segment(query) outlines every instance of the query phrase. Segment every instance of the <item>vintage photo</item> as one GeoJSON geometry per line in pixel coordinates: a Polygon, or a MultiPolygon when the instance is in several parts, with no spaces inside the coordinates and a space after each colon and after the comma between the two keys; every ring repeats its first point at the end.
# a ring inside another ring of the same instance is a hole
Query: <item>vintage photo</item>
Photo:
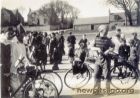
{"type": "Polygon", "coordinates": [[[1,0],[1,12],[0,52],[0,83],[1,93],[0,91],[1,98],[139,98],[140,96],[140,0],[1,0]]]}

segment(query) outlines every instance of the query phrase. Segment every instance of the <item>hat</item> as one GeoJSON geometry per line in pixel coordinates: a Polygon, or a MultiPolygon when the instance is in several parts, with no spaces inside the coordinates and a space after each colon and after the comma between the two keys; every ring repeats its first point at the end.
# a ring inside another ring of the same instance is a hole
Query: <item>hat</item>
{"type": "Polygon", "coordinates": [[[109,26],[107,25],[100,25],[98,29],[99,32],[102,32],[104,29],[107,30],[109,29],[109,26]]]}

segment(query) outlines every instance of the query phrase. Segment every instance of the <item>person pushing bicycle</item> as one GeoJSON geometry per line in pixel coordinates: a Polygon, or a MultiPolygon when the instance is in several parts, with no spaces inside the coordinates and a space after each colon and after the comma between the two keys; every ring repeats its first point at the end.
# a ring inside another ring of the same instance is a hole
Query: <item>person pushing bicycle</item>
{"type": "Polygon", "coordinates": [[[99,32],[95,39],[94,44],[93,43],[94,47],[99,48],[99,52],[98,50],[99,56],[97,57],[97,61],[95,63],[95,80],[94,89],[101,89],[101,79],[103,73],[103,75],[105,76],[103,77],[107,79],[106,83],[106,87],[108,91],[110,88],[110,71],[111,55],[108,53],[113,52],[114,46],[113,41],[112,43],[111,38],[107,37],[109,29],[110,28],[106,25],[102,25],[100,26],[99,26],[98,30],[99,32]]]}

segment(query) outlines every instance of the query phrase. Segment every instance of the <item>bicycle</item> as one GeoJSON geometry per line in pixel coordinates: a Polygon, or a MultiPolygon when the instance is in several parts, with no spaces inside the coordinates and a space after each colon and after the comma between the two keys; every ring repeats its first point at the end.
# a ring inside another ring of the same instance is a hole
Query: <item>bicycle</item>
{"type": "Polygon", "coordinates": [[[42,70],[41,73],[41,77],[44,79],[48,79],[52,82],[54,83],[58,90],[58,95],[60,95],[62,91],[63,87],[63,82],[61,78],[57,72],[57,70],[53,71],[54,70],[42,70]]]}
{"type": "Polygon", "coordinates": [[[29,57],[27,53],[27,56],[28,60],[33,64],[37,66],[39,69],[40,67],[41,75],[39,75],[43,78],[48,79],[55,84],[58,90],[58,94],[60,95],[62,91],[63,87],[63,83],[61,78],[57,72],[55,69],[55,71],[51,70],[47,70],[45,69],[45,65],[41,60],[37,62],[37,60],[32,56],[31,55],[32,53],[28,53],[30,54],[30,56],[29,57]]]}
{"type": "MultiPolygon", "coordinates": [[[[68,70],[65,75],[64,78],[64,82],[66,85],[68,87],[72,89],[82,88],[83,87],[88,83],[92,76],[92,74],[94,71],[95,70],[88,65],[90,64],[82,63],[82,67],[81,64],[76,64],[79,65],[79,68],[76,69],[77,73],[75,73],[74,70],[73,72],[74,66],[72,66],[72,69],[68,70]],[[81,70],[83,69],[87,69],[83,72],[85,73],[80,73],[80,71],[78,73],[78,70],[81,70]]],[[[93,54],[93,56],[90,52],[91,49],[86,49],[85,52],[86,50],[86,55],[87,59],[86,60],[91,62],[94,63],[96,58],[97,58],[98,54],[97,56],[97,51],[92,52],[93,54]]],[[[77,58],[80,53],[80,48],[76,48],[75,51],[75,55],[77,58]]],[[[79,62],[81,61],[77,62],[77,63],[81,63],[79,62]]]]}
{"type": "Polygon", "coordinates": [[[137,70],[129,61],[124,59],[125,60],[119,61],[119,55],[117,54],[116,53],[113,57],[115,63],[114,64],[112,68],[110,73],[111,75],[111,82],[112,86],[118,89],[122,89],[126,88],[124,89],[129,89],[133,87],[134,87],[138,80],[138,74],[136,70],[137,70]]]}
{"type": "MultiPolygon", "coordinates": [[[[15,92],[10,92],[11,98],[15,96],[17,92],[21,90],[22,87],[22,94],[23,98],[34,98],[32,97],[37,98],[58,98],[59,96],[58,90],[54,83],[47,79],[41,77],[42,72],[36,67],[34,66],[28,66],[26,67],[22,66],[18,68],[17,72],[22,75],[26,75],[26,78],[25,79],[17,89],[15,92]]],[[[21,65],[24,58],[22,58],[19,62],[18,66],[20,63],[21,65]]]]}
{"type": "MultiPolygon", "coordinates": [[[[112,86],[118,89],[118,88],[121,89],[129,89],[133,87],[137,82],[138,78],[138,74],[135,69],[131,64],[125,61],[121,62],[123,63],[116,63],[118,64],[117,66],[114,62],[113,66],[111,63],[112,68],[111,69],[110,76],[111,74],[110,78],[111,76],[111,82],[112,86]],[[129,83],[131,82],[131,83],[128,87],[128,83],[129,83]],[[121,85],[121,88],[117,86],[121,85]],[[122,68],[124,70],[119,70],[122,68]],[[133,82],[130,81],[131,80],[133,79],[133,82]],[[119,81],[118,83],[116,82],[119,81]],[[119,83],[121,84],[118,84],[119,83]]],[[[85,65],[87,66],[87,69],[84,74],[88,73],[87,74],[86,77],[82,77],[82,75],[81,73],[75,74],[73,72],[73,68],[68,71],[65,75],[64,80],[64,84],[65,82],[66,86],[72,89],[75,89],[83,87],[87,84],[92,76],[93,71],[94,73],[94,69],[92,69],[89,65],[85,65]],[[80,75],[81,77],[77,78],[77,76],[79,76],[80,75]],[[70,78],[72,79],[68,79],[68,77],[70,78]],[[81,81],[78,80],[82,79],[81,80],[81,81]],[[73,79],[74,78],[76,79],[73,79]],[[72,80],[74,81],[71,81],[72,80]]],[[[98,52],[95,49],[95,53],[96,51],[97,53],[94,54],[97,54],[93,56],[92,59],[95,59],[92,61],[96,61],[97,56],[98,56],[98,52]]],[[[117,54],[111,54],[115,56],[112,59],[112,61],[116,60],[118,56],[117,54]]],[[[106,79],[102,76],[103,77],[102,80],[106,79]]]]}
{"type": "MultiPolygon", "coordinates": [[[[64,82],[66,85],[68,87],[72,89],[75,89],[83,87],[87,84],[92,76],[92,72],[94,72],[94,70],[88,65],[87,65],[84,63],[82,67],[78,67],[80,68],[78,69],[74,72],[74,70],[73,72],[74,67],[73,65],[72,69],[68,70],[64,77],[64,82]],[[83,69],[83,71],[81,72],[76,72],[77,71],[80,69],[80,70],[83,69]]],[[[81,61],[76,61],[79,62],[81,61]]]]}

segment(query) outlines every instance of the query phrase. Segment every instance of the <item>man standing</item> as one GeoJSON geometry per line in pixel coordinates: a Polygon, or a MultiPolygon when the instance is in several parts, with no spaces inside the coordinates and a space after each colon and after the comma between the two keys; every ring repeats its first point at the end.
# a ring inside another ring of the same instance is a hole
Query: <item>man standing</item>
{"type": "Polygon", "coordinates": [[[99,48],[100,52],[99,50],[99,55],[95,65],[96,65],[95,68],[95,83],[94,88],[101,89],[101,79],[103,73],[105,79],[107,79],[106,83],[106,87],[108,91],[110,88],[110,67],[111,59],[109,53],[113,51],[114,45],[111,40],[111,39],[107,37],[108,32],[109,28],[107,25],[101,25],[101,27],[100,25],[98,29],[99,33],[99,37],[98,35],[95,39],[94,47],[99,48]]]}
{"type": "Polygon", "coordinates": [[[64,40],[65,40],[62,32],[60,32],[60,38],[58,40],[58,45],[59,57],[59,63],[62,63],[62,57],[65,51],[64,50],[64,40]]]}
{"type": "Polygon", "coordinates": [[[58,41],[57,41],[55,33],[52,33],[52,37],[50,41],[50,49],[49,47],[50,51],[49,50],[50,58],[50,64],[54,63],[53,59],[54,49],[55,47],[56,49],[58,45],[58,41]]]}
{"type": "Polygon", "coordinates": [[[139,62],[140,50],[140,41],[137,37],[137,33],[132,33],[132,37],[134,38],[130,39],[129,45],[130,43],[130,58],[129,58],[132,64],[138,71],[139,73],[139,65],[138,67],[139,62]]]}
{"type": "MultiPolygon", "coordinates": [[[[22,78],[17,72],[17,66],[16,66],[19,61],[20,60],[24,57],[25,58],[23,62],[26,63],[27,60],[26,55],[26,49],[24,44],[23,43],[23,39],[24,33],[22,32],[16,32],[16,36],[13,30],[11,28],[9,32],[9,29],[8,32],[4,35],[7,35],[7,38],[1,43],[8,44],[9,44],[11,48],[10,52],[11,50],[10,58],[11,56],[10,61],[11,65],[10,70],[10,77],[11,75],[10,79],[10,83],[12,88],[12,90],[14,93],[19,86],[20,86],[22,79],[22,78]]],[[[15,98],[22,98],[22,93],[20,90],[15,96],[15,98]]]]}
{"type": "Polygon", "coordinates": [[[73,36],[71,31],[69,34],[70,34],[67,39],[68,45],[69,50],[68,55],[70,59],[70,62],[71,64],[74,60],[75,52],[74,54],[75,49],[76,39],[74,35],[73,36]]]}

